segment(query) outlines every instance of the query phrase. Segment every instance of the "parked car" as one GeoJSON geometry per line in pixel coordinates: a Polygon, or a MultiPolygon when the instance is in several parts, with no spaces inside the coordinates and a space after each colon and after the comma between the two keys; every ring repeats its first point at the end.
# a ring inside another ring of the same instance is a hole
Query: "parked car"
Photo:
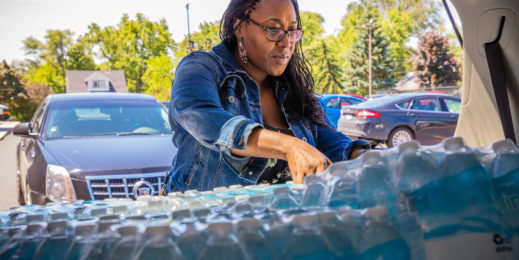
{"type": "Polygon", "coordinates": [[[360,103],[365,101],[362,98],[356,97],[344,94],[321,94],[323,95],[318,95],[319,101],[324,109],[326,114],[329,118],[334,128],[337,128],[337,123],[339,119],[340,115],[341,107],[360,103]]]}
{"type": "Polygon", "coordinates": [[[461,102],[459,98],[451,95],[433,94],[421,93],[423,94],[402,94],[386,96],[355,105],[346,107],[341,110],[341,115],[338,124],[338,130],[353,138],[357,138],[369,140],[375,143],[386,143],[388,147],[392,147],[404,142],[414,139],[418,140],[422,145],[430,145],[438,143],[444,139],[453,136],[456,128],[461,102]]]}
{"type": "Polygon", "coordinates": [[[0,103],[0,119],[1,121],[5,121],[9,120],[10,116],[8,107],[4,105],[1,105],[0,103]]]}
{"type": "Polygon", "coordinates": [[[167,111],[169,109],[170,101],[160,101],[160,102],[166,109],[167,111]]]}
{"type": "Polygon", "coordinates": [[[84,93],[80,94],[64,94],[50,95],[43,101],[30,122],[17,124],[13,130],[13,134],[22,137],[17,147],[17,160],[18,198],[20,204],[43,204],[50,201],[97,200],[108,198],[133,198],[137,196],[158,194],[167,173],[171,166],[171,162],[176,150],[172,143],[172,134],[165,109],[154,97],[148,95],[112,93],[84,93]]]}
{"type": "Polygon", "coordinates": [[[369,95],[365,96],[366,101],[367,100],[370,100],[386,96],[389,94],[371,94],[373,95],[369,95]]]}

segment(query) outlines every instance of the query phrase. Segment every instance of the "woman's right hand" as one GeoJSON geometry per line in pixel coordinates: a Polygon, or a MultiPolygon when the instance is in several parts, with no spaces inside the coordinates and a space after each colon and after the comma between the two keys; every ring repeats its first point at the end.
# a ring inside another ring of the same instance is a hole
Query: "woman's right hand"
{"type": "Polygon", "coordinates": [[[324,171],[332,162],[322,153],[314,147],[300,139],[291,136],[291,141],[287,143],[285,150],[286,162],[287,160],[294,183],[299,184],[303,184],[305,176],[312,175],[324,171]]]}

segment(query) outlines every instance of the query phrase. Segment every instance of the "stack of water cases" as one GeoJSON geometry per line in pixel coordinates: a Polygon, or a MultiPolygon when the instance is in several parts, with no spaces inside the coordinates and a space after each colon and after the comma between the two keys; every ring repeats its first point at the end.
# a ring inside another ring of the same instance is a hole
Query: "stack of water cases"
{"type": "Polygon", "coordinates": [[[0,212],[0,259],[258,259],[496,259],[519,259],[519,148],[508,140],[498,142],[487,148],[474,149],[464,145],[462,139],[454,138],[432,147],[421,147],[415,142],[404,143],[393,149],[369,152],[354,160],[336,163],[320,174],[306,177],[303,185],[291,184],[219,187],[207,192],[191,191],[171,193],[167,196],[139,197],[135,200],[127,199],[109,199],[102,201],[79,201],[72,203],[50,203],[44,206],[26,206],[0,212]]]}

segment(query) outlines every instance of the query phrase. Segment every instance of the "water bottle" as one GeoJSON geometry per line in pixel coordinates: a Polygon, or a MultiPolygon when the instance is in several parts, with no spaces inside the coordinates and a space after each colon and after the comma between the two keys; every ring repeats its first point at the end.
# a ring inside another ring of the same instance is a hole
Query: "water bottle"
{"type": "Polygon", "coordinates": [[[11,257],[15,256],[18,250],[25,239],[25,234],[26,226],[13,226],[8,229],[9,238],[5,244],[4,244],[0,250],[0,259],[11,259],[11,257]]]}
{"type": "Polygon", "coordinates": [[[268,211],[261,215],[261,220],[265,227],[266,236],[268,240],[272,242],[272,245],[275,251],[276,252],[281,253],[284,249],[290,235],[292,233],[293,227],[291,223],[287,223],[283,217],[279,215],[277,211],[268,211]]]}
{"type": "Polygon", "coordinates": [[[427,259],[510,259],[510,251],[502,249],[502,245],[495,243],[496,239],[501,240],[507,236],[501,214],[495,202],[491,185],[490,175],[478,160],[474,153],[464,145],[461,138],[446,139],[443,144],[445,153],[440,173],[442,177],[415,190],[412,194],[415,206],[420,218],[424,231],[425,246],[427,259]]]}
{"type": "Polygon", "coordinates": [[[68,248],[69,248],[72,239],[69,233],[68,224],[67,220],[58,220],[56,221],[52,221],[47,224],[47,231],[48,235],[40,246],[35,254],[34,259],[49,260],[59,260],[64,259],[68,248]]]}
{"type": "Polygon", "coordinates": [[[207,259],[224,259],[228,260],[239,259],[244,259],[245,255],[239,245],[238,241],[236,237],[233,233],[233,226],[231,222],[217,222],[209,224],[208,229],[208,239],[206,244],[204,248],[201,252],[198,258],[202,260],[207,259]]]}
{"type": "Polygon", "coordinates": [[[114,246],[120,238],[118,234],[110,229],[111,227],[120,223],[118,220],[106,220],[99,223],[98,226],[98,233],[94,241],[96,241],[90,250],[86,258],[91,260],[108,259],[114,246]]]}
{"type": "Polygon", "coordinates": [[[335,254],[337,259],[351,259],[355,258],[355,248],[346,231],[341,225],[339,221],[335,212],[320,212],[315,214],[316,215],[323,238],[327,241],[331,251],[335,254]]]}
{"type": "Polygon", "coordinates": [[[377,206],[383,206],[387,208],[391,218],[396,218],[396,204],[392,189],[391,179],[393,174],[391,170],[381,156],[379,152],[375,151],[370,151],[362,155],[363,167],[361,173],[358,178],[358,182],[357,189],[359,208],[369,208],[377,206]]]}
{"type": "Polygon", "coordinates": [[[144,260],[149,259],[184,259],[177,245],[172,241],[173,234],[171,228],[167,225],[158,225],[156,226],[148,226],[145,231],[146,240],[144,244],[137,254],[136,258],[144,260]]]}
{"type": "Polygon", "coordinates": [[[276,188],[273,193],[274,193],[274,198],[271,204],[271,208],[276,209],[287,209],[294,208],[298,207],[298,204],[291,195],[290,190],[288,187],[279,187],[281,188],[276,188]]]}
{"type": "Polygon", "coordinates": [[[519,259],[519,148],[509,139],[497,142],[492,145],[494,152],[497,154],[492,163],[491,170],[493,179],[492,179],[495,195],[501,212],[511,230],[511,241],[514,253],[514,259],[519,259]]]}
{"type": "Polygon", "coordinates": [[[294,230],[290,236],[284,249],[282,255],[281,259],[334,259],[335,256],[323,238],[320,231],[317,227],[316,219],[315,215],[297,215],[292,219],[292,223],[294,226],[294,230]]]}
{"type": "Polygon", "coordinates": [[[358,199],[356,190],[357,185],[357,181],[355,177],[351,175],[347,174],[334,176],[331,182],[332,186],[328,206],[332,208],[336,208],[344,206],[348,206],[355,209],[358,209],[358,199]]]}
{"type": "Polygon", "coordinates": [[[398,145],[400,155],[398,161],[396,169],[395,193],[396,193],[398,213],[398,227],[411,249],[412,258],[418,260],[425,259],[425,249],[422,230],[420,224],[419,218],[414,204],[413,195],[414,191],[433,181],[438,175],[439,170],[427,153],[419,151],[419,145],[417,141],[411,141],[398,145]]]}
{"type": "Polygon", "coordinates": [[[407,244],[401,235],[391,223],[386,207],[374,207],[366,210],[364,214],[365,221],[361,231],[361,236],[357,247],[358,253],[356,259],[363,260],[381,259],[388,260],[402,260],[411,259],[410,250],[407,244]]]}
{"type": "Polygon", "coordinates": [[[81,259],[86,256],[92,247],[95,242],[95,233],[98,227],[94,224],[89,224],[81,223],[76,226],[74,230],[75,230],[75,237],[70,246],[66,254],[64,259],[71,260],[77,259],[81,259]]]}
{"type": "Polygon", "coordinates": [[[197,259],[199,254],[203,249],[205,245],[207,239],[206,235],[202,232],[202,228],[198,227],[199,223],[193,220],[189,221],[185,221],[181,226],[183,226],[183,230],[179,232],[180,234],[177,239],[177,244],[183,255],[186,260],[197,259]]]}
{"type": "Polygon", "coordinates": [[[123,225],[116,228],[120,236],[120,240],[115,244],[113,249],[108,259],[113,260],[125,260],[132,259],[138,250],[138,246],[140,242],[140,235],[135,225],[123,225]]]}
{"type": "Polygon", "coordinates": [[[339,219],[340,229],[344,231],[348,236],[352,244],[353,248],[355,248],[355,253],[360,239],[361,229],[361,224],[363,223],[362,216],[361,212],[358,210],[354,210],[346,206],[337,209],[336,214],[339,219]]]}
{"type": "Polygon", "coordinates": [[[261,229],[261,225],[259,220],[251,218],[252,219],[243,219],[237,222],[237,230],[238,236],[240,243],[246,254],[248,259],[261,260],[266,260],[277,259],[277,255],[276,255],[274,250],[270,243],[266,238],[261,229]]]}
{"type": "Polygon", "coordinates": [[[305,190],[304,190],[302,202],[302,207],[321,207],[328,204],[327,198],[328,194],[328,190],[326,185],[319,176],[315,175],[305,176],[304,180],[307,186],[305,190]]]}
{"type": "MultiPolygon", "coordinates": [[[[22,242],[15,256],[11,257],[11,259],[33,259],[38,248],[43,242],[45,238],[44,235],[45,227],[45,223],[36,223],[27,225],[26,233],[25,238],[22,242]]],[[[41,220],[43,220],[43,216],[41,216],[41,220]]]]}

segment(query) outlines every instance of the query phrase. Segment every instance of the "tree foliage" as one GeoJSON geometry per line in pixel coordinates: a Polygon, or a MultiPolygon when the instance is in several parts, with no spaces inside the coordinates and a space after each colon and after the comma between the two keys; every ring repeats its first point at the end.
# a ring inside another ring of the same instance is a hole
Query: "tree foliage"
{"type": "Polygon", "coordinates": [[[361,16],[359,20],[359,25],[367,25],[365,26],[356,26],[356,41],[353,43],[351,51],[346,56],[347,63],[351,65],[346,70],[344,81],[345,87],[345,92],[350,93],[355,93],[365,95],[369,93],[369,37],[370,31],[368,26],[371,24],[372,46],[372,89],[373,93],[377,91],[393,88],[395,81],[393,72],[394,68],[394,59],[393,59],[389,41],[387,36],[380,25],[381,18],[376,9],[371,8],[368,12],[361,16]]]}
{"type": "Polygon", "coordinates": [[[143,14],[137,14],[135,20],[131,20],[126,13],[122,18],[120,23],[115,27],[109,26],[102,28],[95,24],[91,24],[87,38],[100,50],[95,54],[104,62],[98,67],[104,70],[124,70],[129,91],[138,93],[147,91],[142,79],[147,67],[147,64],[151,58],[156,57],[165,56],[172,53],[175,43],[172,39],[165,20],[163,19],[158,22],[149,21],[143,14]]]}
{"type": "MultiPolygon", "coordinates": [[[[212,22],[204,22],[200,24],[198,32],[191,33],[190,37],[191,41],[191,46],[193,51],[200,50],[210,51],[212,48],[220,42],[219,31],[219,21],[214,21],[212,22]]],[[[185,35],[184,40],[180,43],[176,52],[174,57],[181,58],[189,53],[188,35],[185,35]]]]}
{"type": "Polygon", "coordinates": [[[455,85],[461,78],[460,65],[454,58],[449,46],[447,37],[433,31],[424,34],[420,39],[416,55],[413,61],[415,73],[416,73],[419,79],[421,87],[428,88],[434,88],[441,85],[446,86],[455,85]]]}
{"type": "Polygon", "coordinates": [[[144,74],[142,78],[145,86],[146,86],[146,93],[154,96],[160,100],[164,101],[169,100],[171,96],[170,93],[172,83],[174,76],[174,69],[176,65],[170,57],[166,56],[157,56],[151,58],[147,64],[146,72],[144,74]]]}

